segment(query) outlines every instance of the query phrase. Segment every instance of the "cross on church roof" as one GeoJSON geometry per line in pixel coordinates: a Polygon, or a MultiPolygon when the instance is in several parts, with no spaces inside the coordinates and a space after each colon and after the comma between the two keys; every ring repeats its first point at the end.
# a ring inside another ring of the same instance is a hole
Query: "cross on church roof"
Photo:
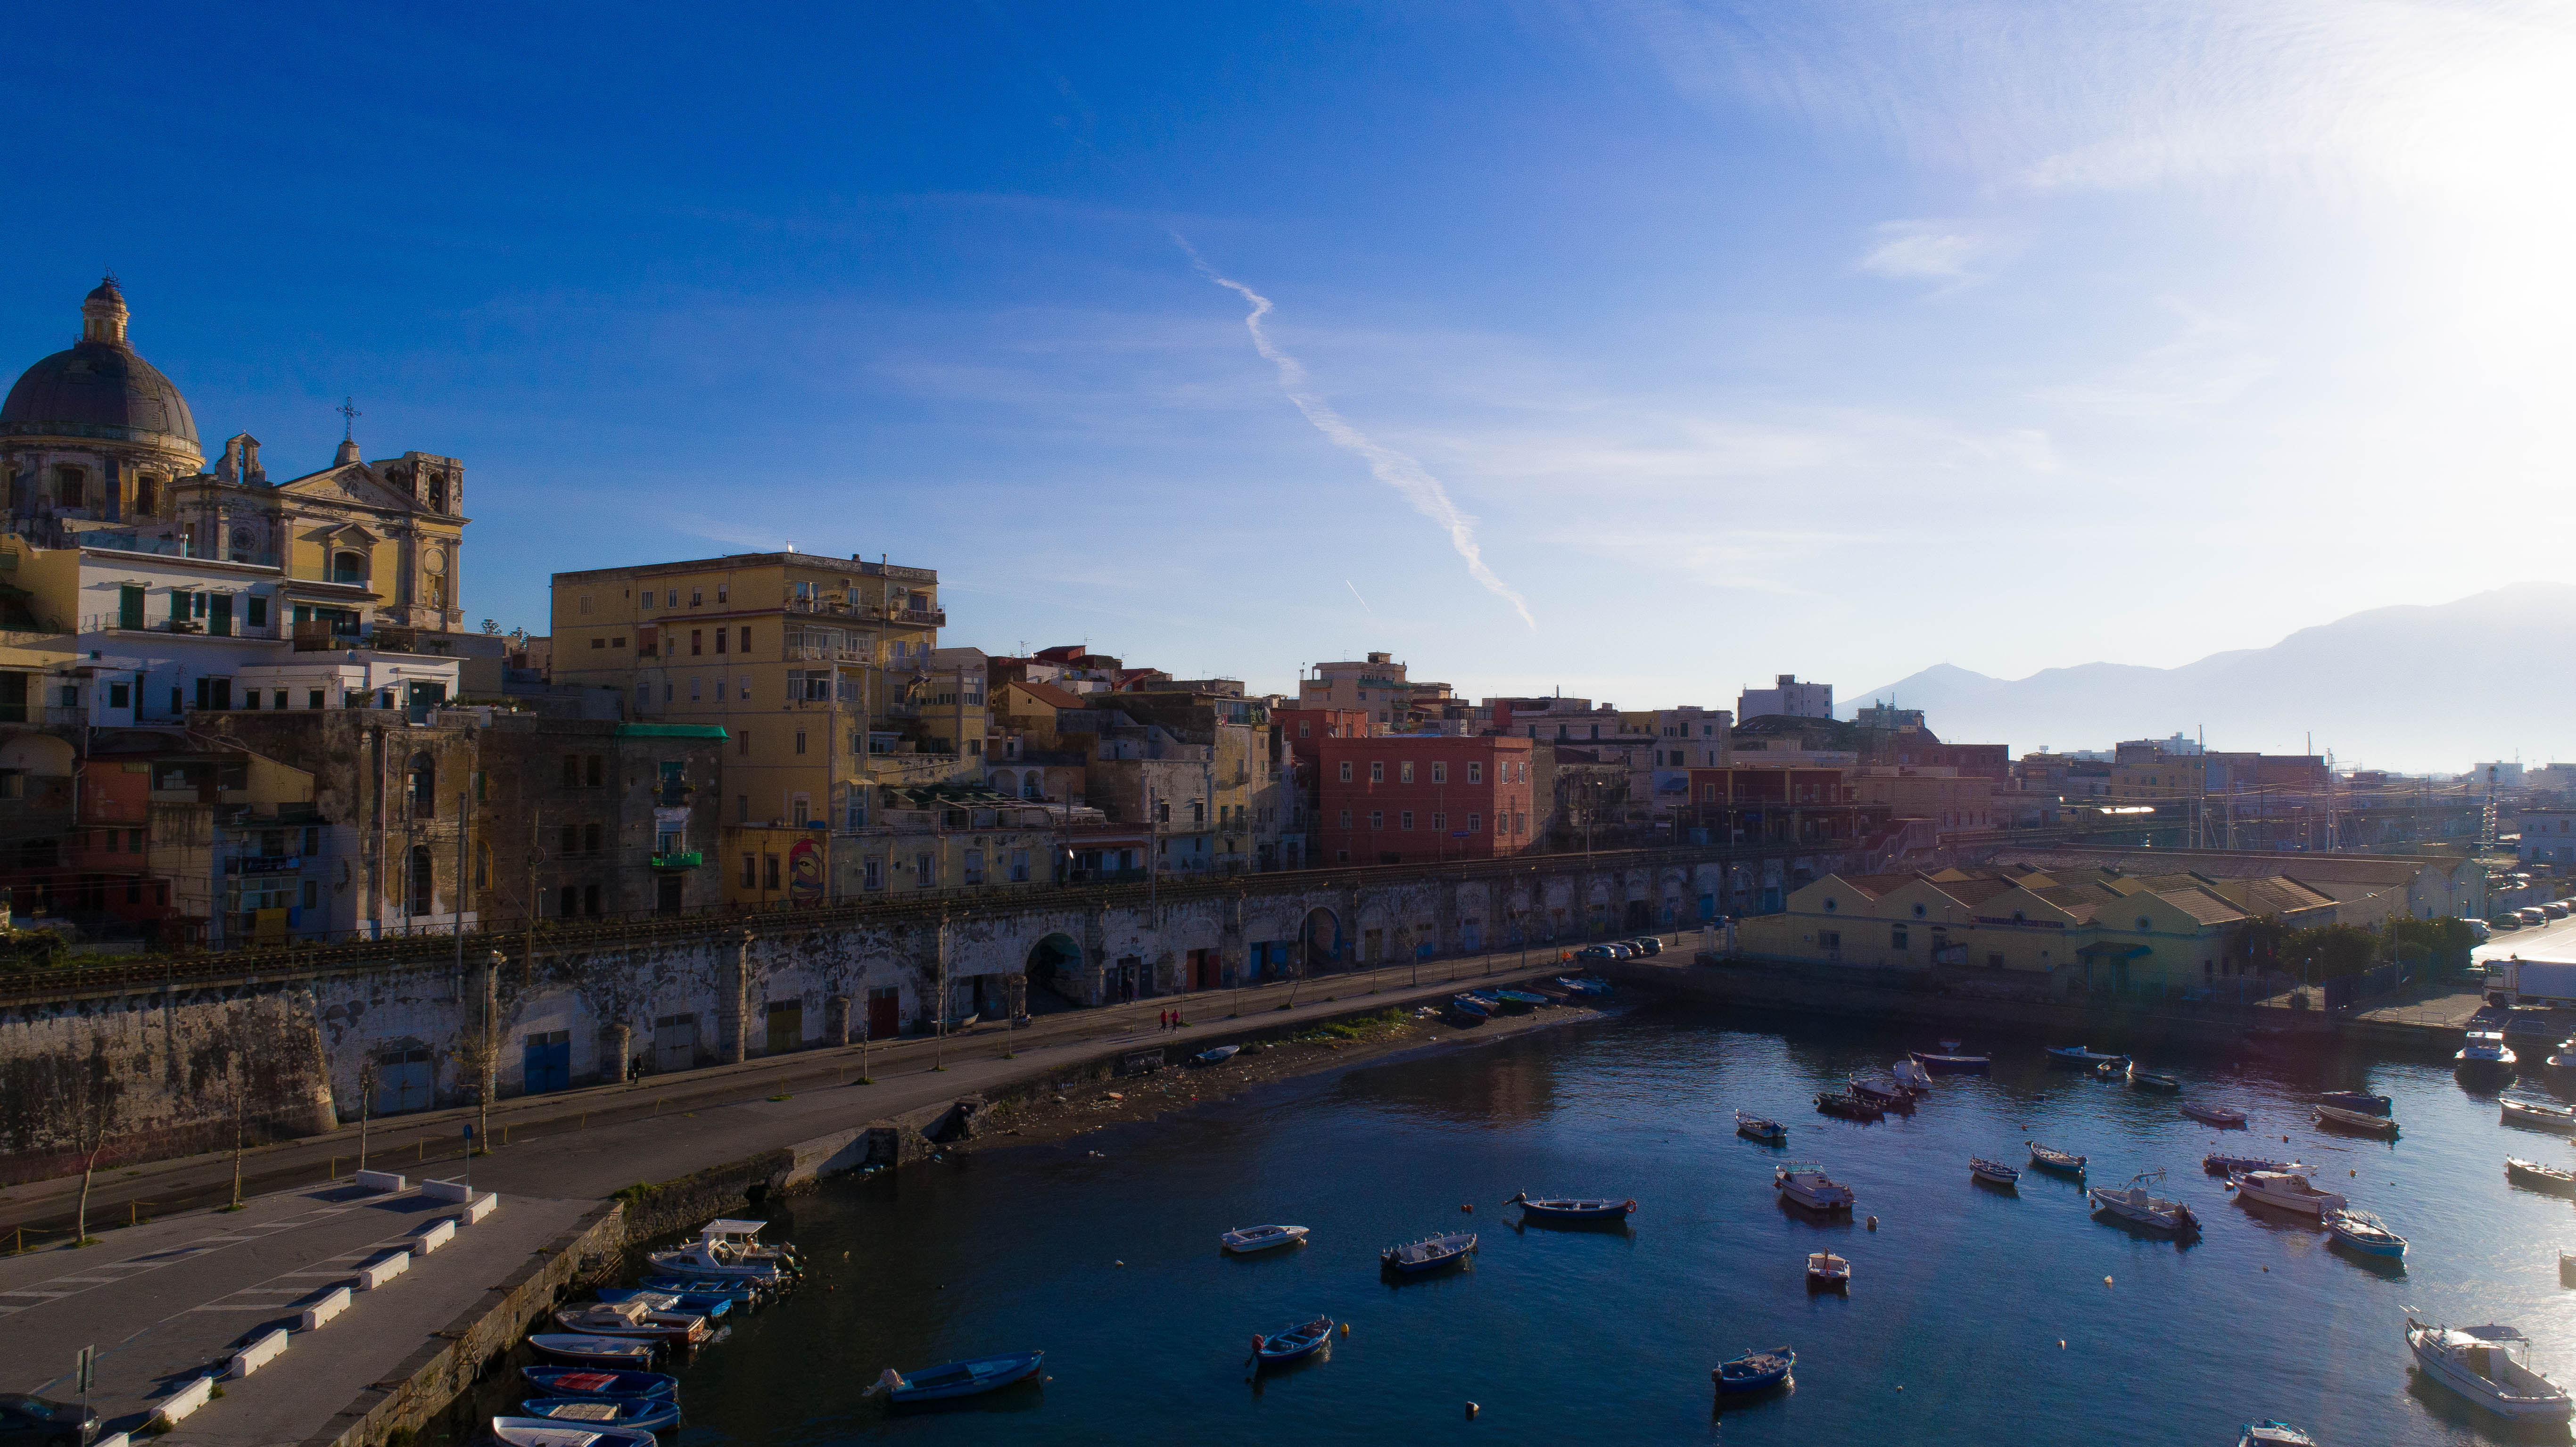
{"type": "Polygon", "coordinates": [[[344,441],[353,440],[354,418],[364,413],[353,406],[353,397],[344,395],[344,401],[341,407],[332,409],[344,417],[344,441]]]}

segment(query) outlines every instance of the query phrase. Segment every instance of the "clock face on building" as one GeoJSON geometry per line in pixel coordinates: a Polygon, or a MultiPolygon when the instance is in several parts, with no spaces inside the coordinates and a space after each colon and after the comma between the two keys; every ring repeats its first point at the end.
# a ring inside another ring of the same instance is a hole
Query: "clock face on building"
{"type": "Polygon", "coordinates": [[[443,573],[446,568],[446,558],[443,551],[434,547],[426,551],[423,564],[426,571],[434,575],[443,573]]]}

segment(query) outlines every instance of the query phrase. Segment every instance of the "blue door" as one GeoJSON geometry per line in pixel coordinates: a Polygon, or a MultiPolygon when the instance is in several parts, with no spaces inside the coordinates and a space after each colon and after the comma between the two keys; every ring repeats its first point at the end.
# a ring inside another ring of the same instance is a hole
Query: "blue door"
{"type": "Polygon", "coordinates": [[[526,1035],[523,1062],[524,1093],[535,1094],[567,1089],[571,1085],[569,1031],[559,1030],[550,1032],[536,1032],[526,1035]]]}

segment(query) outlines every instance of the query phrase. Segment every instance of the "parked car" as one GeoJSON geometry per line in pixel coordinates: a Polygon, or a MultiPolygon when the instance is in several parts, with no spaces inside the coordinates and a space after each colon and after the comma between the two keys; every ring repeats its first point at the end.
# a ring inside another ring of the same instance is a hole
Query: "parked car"
{"type": "Polygon", "coordinates": [[[1644,956],[1660,955],[1663,948],[1662,942],[1656,937],[1640,937],[1627,942],[1632,946],[1639,955],[1644,956]]]}
{"type": "Polygon", "coordinates": [[[2523,907],[2514,912],[2517,919],[2526,926],[2539,926],[2546,923],[2548,917],[2537,907],[2523,907]]]}
{"type": "Polygon", "coordinates": [[[0,1443],[15,1444],[24,1443],[36,1447],[86,1447],[96,1439],[101,1420],[98,1414],[75,1404],[58,1402],[30,1395],[0,1393],[0,1443]]]}
{"type": "Polygon", "coordinates": [[[1608,944],[1591,944],[1578,949],[1574,954],[1577,959],[1607,960],[1619,958],[1608,944]]]}
{"type": "Polygon", "coordinates": [[[2508,913],[2491,917],[2486,923],[2494,930],[2515,930],[2521,928],[2521,922],[2515,915],[2508,913]]]}
{"type": "Polygon", "coordinates": [[[2482,942],[2491,937],[2492,929],[2488,922],[2482,919],[2471,918],[2463,921],[2475,939],[2482,942]]]}
{"type": "Polygon", "coordinates": [[[2569,905],[2564,902],[2549,902],[2543,904],[2539,907],[2544,915],[2552,919],[2567,918],[2570,912],[2569,905]]]}

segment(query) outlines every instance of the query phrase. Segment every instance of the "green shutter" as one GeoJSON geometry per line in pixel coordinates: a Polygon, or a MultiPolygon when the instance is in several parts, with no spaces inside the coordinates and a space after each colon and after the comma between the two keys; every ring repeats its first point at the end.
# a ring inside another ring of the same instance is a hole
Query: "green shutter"
{"type": "Polygon", "coordinates": [[[141,630],[145,628],[146,589],[133,585],[120,586],[119,628],[133,630],[141,630]]]}

